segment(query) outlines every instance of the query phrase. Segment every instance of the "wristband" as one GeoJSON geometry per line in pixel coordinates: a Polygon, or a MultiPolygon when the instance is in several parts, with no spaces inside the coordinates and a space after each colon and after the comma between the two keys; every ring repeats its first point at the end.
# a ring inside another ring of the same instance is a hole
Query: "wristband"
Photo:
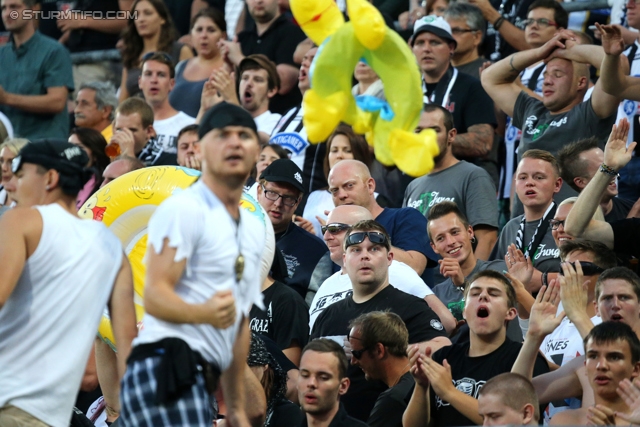
{"type": "Polygon", "coordinates": [[[541,280],[543,286],[547,286],[548,288],[548,272],[544,272],[542,275],[541,280]]]}
{"type": "Polygon", "coordinates": [[[500,26],[504,23],[505,19],[503,16],[501,16],[492,24],[494,28],[496,31],[499,30],[500,26]]]}
{"type": "Polygon", "coordinates": [[[603,163],[602,163],[599,169],[599,171],[603,173],[614,177],[618,175],[617,171],[603,163]]]}

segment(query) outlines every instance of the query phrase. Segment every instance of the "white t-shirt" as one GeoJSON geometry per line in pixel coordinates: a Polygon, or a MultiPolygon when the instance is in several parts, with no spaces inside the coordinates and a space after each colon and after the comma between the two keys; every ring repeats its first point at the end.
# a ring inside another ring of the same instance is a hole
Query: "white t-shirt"
{"type": "Polygon", "coordinates": [[[256,217],[244,209],[240,209],[240,219],[239,224],[231,217],[223,204],[201,180],[196,184],[164,201],[152,215],[148,228],[148,245],[158,252],[162,249],[165,237],[169,240],[169,245],[177,249],[175,261],[186,259],[186,269],[175,288],[176,293],[188,304],[202,304],[219,291],[233,290],[237,314],[235,323],[229,328],[221,330],[206,324],[180,324],[168,322],[146,314],[143,327],[133,345],[156,342],[168,337],[181,338],[194,350],[199,352],[209,363],[215,363],[222,372],[230,365],[233,357],[232,351],[242,316],[248,316],[254,303],[263,309],[260,276],[262,253],[265,247],[265,225],[256,217]],[[241,282],[236,282],[235,263],[241,253],[245,259],[241,282]]]}
{"type": "Polygon", "coordinates": [[[195,123],[195,118],[192,117],[181,111],[177,114],[167,119],[159,120],[155,120],[153,126],[157,135],[158,146],[162,147],[162,152],[177,154],[177,137],[180,130],[184,127],[195,123]]]}
{"type": "Polygon", "coordinates": [[[258,131],[270,135],[282,116],[279,114],[267,111],[254,118],[258,131]]]}
{"type": "MultiPolygon", "coordinates": [[[[316,293],[310,306],[309,315],[309,322],[310,330],[313,330],[313,326],[317,318],[324,309],[352,294],[352,285],[349,276],[338,271],[324,281],[316,293]]],[[[426,296],[434,294],[431,290],[411,267],[399,261],[393,260],[389,268],[389,281],[392,286],[404,292],[424,299],[426,296]]]]}
{"type": "Polygon", "coordinates": [[[323,218],[326,222],[327,216],[324,212],[326,210],[332,211],[335,207],[331,193],[327,189],[317,190],[310,193],[303,212],[303,218],[308,220],[314,225],[315,233],[318,237],[322,238],[321,226],[316,216],[323,218]]]}
{"type": "Polygon", "coordinates": [[[68,213],[58,204],[36,207],[43,219],[42,235],[35,251],[27,260],[16,286],[0,312],[0,407],[12,404],[52,427],[68,427],[76,397],[104,308],[108,301],[124,255],[121,243],[102,223],[81,219],[68,213]]]}

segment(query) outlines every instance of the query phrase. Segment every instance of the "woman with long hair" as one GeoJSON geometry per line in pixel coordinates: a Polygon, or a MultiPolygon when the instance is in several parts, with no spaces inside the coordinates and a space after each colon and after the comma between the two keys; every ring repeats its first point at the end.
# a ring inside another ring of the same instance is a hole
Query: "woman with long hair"
{"type": "Polygon", "coordinates": [[[75,128],[71,131],[69,142],[80,147],[86,152],[89,157],[89,162],[85,167],[91,170],[92,176],[83,189],[79,192],[77,200],[77,208],[79,209],[89,197],[99,189],[102,182],[102,175],[105,169],[110,163],[109,157],[105,154],[105,150],[107,143],[102,134],[94,129],[86,128],[75,128]]]}
{"type": "Polygon", "coordinates": [[[167,8],[162,0],[135,0],[132,7],[132,12],[137,19],[130,19],[124,32],[122,39],[123,49],[122,53],[123,69],[120,90],[119,103],[141,92],[138,86],[138,79],[141,73],[140,65],[142,57],[146,54],[159,51],[166,52],[172,57],[174,63],[193,57],[193,53],[189,47],[177,42],[178,35],[167,8]]]}
{"type": "Polygon", "coordinates": [[[198,12],[192,19],[190,34],[192,43],[197,55],[192,58],[182,61],[176,66],[175,85],[169,96],[169,100],[173,108],[183,112],[192,117],[196,117],[200,108],[201,95],[205,83],[214,71],[225,66],[225,61],[218,47],[218,41],[226,39],[226,24],[223,13],[213,8],[206,8],[198,12]]]}
{"type": "MultiPolygon", "coordinates": [[[[339,161],[347,159],[353,159],[358,160],[364,163],[369,167],[371,166],[372,156],[369,146],[363,136],[355,133],[350,125],[340,124],[326,142],[327,145],[323,168],[324,167],[325,178],[328,178],[329,172],[339,161]]],[[[321,227],[328,216],[323,212],[334,209],[333,199],[327,188],[312,191],[309,196],[306,203],[303,214],[303,218],[311,222],[315,230],[315,234],[322,238],[321,227]],[[322,225],[319,219],[323,220],[322,225]]]]}

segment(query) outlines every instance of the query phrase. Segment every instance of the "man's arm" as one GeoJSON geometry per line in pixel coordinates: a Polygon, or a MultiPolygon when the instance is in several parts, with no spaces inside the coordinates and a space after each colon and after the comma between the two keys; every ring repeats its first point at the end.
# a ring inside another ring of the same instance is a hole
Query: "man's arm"
{"type": "Polygon", "coordinates": [[[30,113],[41,114],[56,114],[66,109],[67,105],[68,88],[63,86],[58,87],[51,87],[47,88],[47,93],[43,95],[22,95],[7,92],[0,86],[0,104],[6,105],[10,107],[22,110],[30,113]]]}
{"type": "Polygon", "coordinates": [[[246,413],[245,398],[249,397],[252,407],[266,409],[266,399],[263,393],[255,393],[255,389],[251,386],[249,391],[253,391],[249,396],[245,396],[246,366],[246,362],[250,341],[250,332],[248,324],[248,320],[245,316],[241,322],[236,340],[233,347],[233,359],[231,364],[224,372],[221,377],[221,384],[223,393],[227,407],[227,417],[231,425],[235,427],[248,427],[251,425],[261,425],[264,421],[264,415],[266,411],[262,410],[254,412],[254,419],[250,421],[246,413]]]}
{"type": "Polygon", "coordinates": [[[456,157],[478,157],[482,158],[489,154],[493,145],[494,135],[494,130],[493,125],[482,123],[470,126],[469,126],[466,133],[458,133],[455,137],[454,141],[452,145],[453,152],[456,157]]]}
{"type": "MultiPolygon", "coordinates": [[[[59,28],[63,33],[75,29],[87,29],[112,34],[118,34],[126,28],[128,19],[115,19],[121,17],[114,12],[113,15],[105,15],[105,19],[97,19],[91,16],[83,16],[82,19],[77,18],[73,19],[59,19],[57,24],[59,28]]],[[[118,0],[119,7],[119,11],[130,12],[134,0],[118,0]]]]}
{"type": "Polygon", "coordinates": [[[508,115],[513,117],[513,110],[517,99],[521,91],[520,87],[516,82],[520,72],[526,68],[546,58],[556,49],[565,47],[563,42],[567,38],[566,34],[561,32],[540,48],[527,50],[516,53],[492,65],[482,72],[481,78],[482,84],[485,90],[494,101],[494,103],[508,115]]]}
{"type": "Polygon", "coordinates": [[[445,329],[447,333],[451,333],[455,328],[457,324],[456,320],[453,316],[449,310],[435,294],[432,294],[425,296],[425,300],[429,306],[440,319],[440,321],[445,329]]]}
{"type": "Polygon", "coordinates": [[[609,94],[626,99],[640,99],[640,86],[637,78],[626,75],[625,69],[622,65],[623,61],[622,54],[625,44],[619,27],[615,25],[598,26],[602,36],[602,42],[603,50],[605,54],[602,62],[601,73],[599,81],[602,81],[602,89],[609,94]]]}
{"type": "Polygon", "coordinates": [[[629,131],[629,124],[626,118],[622,118],[613,128],[605,148],[604,159],[604,164],[608,169],[604,169],[611,173],[605,173],[601,167],[579,195],[568,215],[565,224],[565,231],[572,236],[580,237],[605,243],[608,247],[613,248],[614,238],[612,228],[608,223],[591,219],[597,208],[602,195],[608,186],[615,177],[616,173],[630,161],[636,142],[631,143],[627,148],[626,143],[629,131]]]}
{"type": "MultiPolygon", "coordinates": [[[[497,30],[507,43],[517,50],[523,51],[531,48],[526,41],[524,35],[524,31],[520,29],[504,18],[504,20],[497,30]]],[[[479,7],[485,19],[488,23],[494,24],[502,16],[491,4],[488,0],[471,0],[468,2],[479,7]]]]}
{"type": "Polygon", "coordinates": [[[417,274],[421,275],[425,268],[427,263],[426,255],[414,250],[405,251],[397,247],[393,246],[390,248],[393,253],[395,260],[402,262],[408,265],[417,272],[417,274]]]}
{"type": "Polygon", "coordinates": [[[474,253],[477,258],[483,260],[488,260],[489,257],[498,237],[498,233],[496,228],[489,226],[484,225],[480,225],[474,226],[474,234],[478,242],[474,253]]]}
{"type": "Polygon", "coordinates": [[[298,78],[299,70],[295,67],[289,64],[278,64],[276,68],[278,75],[280,79],[280,88],[278,93],[282,95],[286,94],[290,91],[297,86],[297,82],[298,78]]]}
{"type": "Polygon", "coordinates": [[[424,369],[424,360],[432,354],[429,350],[426,354],[420,350],[418,346],[414,345],[410,345],[408,351],[409,363],[411,367],[410,371],[415,381],[415,386],[411,397],[407,407],[403,415],[402,422],[402,427],[428,427],[430,419],[429,381],[424,369]]]}
{"type": "Polygon", "coordinates": [[[136,316],[133,298],[134,293],[133,288],[133,280],[131,266],[126,256],[123,253],[121,267],[116,279],[108,305],[111,320],[112,328],[117,347],[118,369],[118,381],[122,378],[126,369],[126,361],[129,355],[131,348],[131,343],[137,335],[136,316]]]}
{"type": "Polygon", "coordinates": [[[42,218],[37,210],[31,209],[16,208],[6,212],[0,219],[0,252],[0,259],[2,260],[3,266],[0,272],[0,310],[8,300],[16,286],[21,275],[25,264],[29,255],[29,249],[27,243],[27,236],[30,227],[39,227],[40,233],[42,229],[42,218]]]}

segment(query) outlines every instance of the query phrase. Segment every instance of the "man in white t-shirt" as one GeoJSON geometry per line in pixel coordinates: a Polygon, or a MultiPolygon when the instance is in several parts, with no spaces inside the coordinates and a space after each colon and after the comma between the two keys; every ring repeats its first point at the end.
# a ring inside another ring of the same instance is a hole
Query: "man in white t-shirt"
{"type": "Polygon", "coordinates": [[[177,137],[180,130],[186,126],[195,123],[195,118],[173,108],[169,102],[169,94],[173,89],[175,82],[175,71],[171,57],[163,52],[156,52],[144,57],[141,65],[142,72],[139,78],[139,86],[147,103],[153,108],[154,120],[153,126],[156,132],[158,145],[162,148],[162,152],[175,154],[177,150],[177,137]]]}
{"type": "Polygon", "coordinates": [[[249,112],[254,119],[256,123],[260,137],[263,142],[267,143],[270,135],[282,116],[280,114],[269,112],[269,102],[278,92],[280,88],[280,79],[277,72],[276,65],[264,55],[260,54],[246,56],[240,63],[238,72],[239,80],[239,100],[242,107],[249,112]]]}
{"type": "Polygon", "coordinates": [[[160,425],[187,426],[211,427],[214,418],[209,395],[220,381],[227,409],[226,416],[230,425],[241,427],[263,423],[266,404],[263,391],[256,393],[243,382],[250,337],[248,315],[254,303],[262,308],[261,282],[259,277],[262,254],[265,244],[265,226],[258,218],[239,208],[244,183],[255,164],[260,148],[255,123],[249,114],[238,106],[222,102],[210,109],[204,116],[199,129],[203,166],[201,179],[190,187],[163,202],[153,214],[148,229],[147,276],[145,286],[145,323],[128,360],[128,369],[122,383],[120,421],[127,426],[147,427],[160,425]],[[245,400],[252,403],[245,409],[245,400]]]}
{"type": "MultiPolygon", "coordinates": [[[[329,249],[331,260],[342,268],[337,272],[324,281],[317,292],[310,306],[310,329],[312,329],[316,319],[327,307],[349,296],[352,292],[352,283],[344,268],[343,254],[344,256],[343,243],[348,228],[360,221],[373,219],[370,211],[363,207],[355,205],[341,205],[332,210],[327,219],[327,225],[322,227],[324,241],[329,249]]],[[[407,265],[399,261],[393,260],[389,267],[389,282],[398,289],[405,292],[424,299],[441,320],[443,326],[449,331],[453,330],[456,324],[455,320],[447,308],[438,299],[415,271],[407,265]]]]}
{"type": "MultiPolygon", "coordinates": [[[[83,150],[63,140],[49,139],[28,143],[13,161],[12,168],[16,181],[15,199],[18,207],[5,212],[0,223],[0,257],[4,266],[0,271],[0,395],[0,426],[38,426],[67,427],[104,308],[108,305],[115,339],[118,347],[117,383],[124,373],[126,360],[136,333],[136,320],[133,302],[133,280],[130,266],[119,240],[101,223],[79,219],[76,208],[76,196],[90,178],[90,172],[84,168],[89,159],[83,150]]],[[[107,366],[106,372],[112,373],[115,367],[107,366]]]]}

